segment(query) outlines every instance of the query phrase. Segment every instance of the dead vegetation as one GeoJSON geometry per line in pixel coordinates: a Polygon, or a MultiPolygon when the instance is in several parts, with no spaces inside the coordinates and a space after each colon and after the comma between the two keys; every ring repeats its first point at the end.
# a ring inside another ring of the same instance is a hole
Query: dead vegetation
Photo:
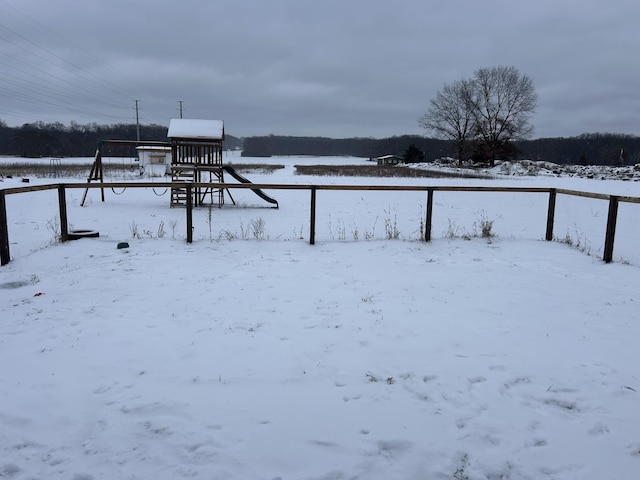
{"type": "MultiPolygon", "coordinates": [[[[91,169],[91,163],[86,163],[61,161],[60,163],[49,163],[43,162],[39,163],[26,161],[22,162],[18,161],[0,161],[0,178],[22,177],[33,176],[40,178],[53,177],[84,177],[88,176],[91,169]]],[[[124,161],[111,161],[103,158],[103,165],[105,177],[111,174],[117,176],[128,173],[139,173],[138,163],[133,163],[128,159],[124,161]]],[[[285,165],[279,164],[231,164],[235,170],[241,173],[271,173],[276,170],[283,169],[285,165]]]]}
{"type": "Polygon", "coordinates": [[[445,172],[434,170],[410,168],[406,166],[350,165],[295,165],[295,174],[300,175],[331,176],[372,177],[390,177],[413,178],[485,178],[484,175],[465,172],[445,172]]]}
{"type": "Polygon", "coordinates": [[[243,164],[245,163],[240,164],[228,163],[237,171],[243,173],[248,173],[252,172],[259,173],[265,173],[267,174],[272,173],[277,170],[283,169],[286,167],[281,164],[269,164],[263,163],[243,164]]]}
{"type": "MultiPolygon", "coordinates": [[[[91,164],[83,163],[65,163],[54,165],[46,163],[14,162],[0,162],[0,175],[6,178],[34,176],[39,178],[54,177],[83,177],[88,176],[91,169],[91,164]]],[[[104,164],[105,173],[107,169],[121,173],[139,170],[136,166],[132,166],[128,164],[116,164],[108,165],[104,164]]]]}

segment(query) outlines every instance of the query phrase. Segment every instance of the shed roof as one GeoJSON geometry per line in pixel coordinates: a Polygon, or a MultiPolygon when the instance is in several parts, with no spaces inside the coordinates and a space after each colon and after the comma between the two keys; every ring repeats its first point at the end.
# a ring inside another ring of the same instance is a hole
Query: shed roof
{"type": "Polygon", "coordinates": [[[220,120],[181,119],[171,119],[170,122],[167,136],[170,138],[179,138],[205,140],[224,140],[224,122],[220,120]]]}

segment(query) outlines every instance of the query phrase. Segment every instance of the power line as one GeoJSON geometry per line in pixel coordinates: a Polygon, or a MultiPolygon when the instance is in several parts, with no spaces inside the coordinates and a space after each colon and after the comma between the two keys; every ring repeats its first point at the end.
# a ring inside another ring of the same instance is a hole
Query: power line
{"type": "MultiPolygon", "coordinates": [[[[5,57],[5,72],[10,71],[20,72],[26,77],[10,82],[16,90],[6,91],[11,97],[26,101],[25,96],[30,97],[31,103],[49,106],[53,103],[67,109],[100,118],[120,119],[123,117],[77,106],[88,102],[104,106],[111,110],[121,108],[125,112],[124,105],[132,98],[141,98],[147,106],[146,110],[158,117],[167,117],[165,109],[154,108],[154,103],[142,96],[133,93],[85,68],[76,62],[59,55],[53,50],[53,46],[62,45],[68,50],[80,52],[88,61],[87,65],[96,65],[95,55],[89,52],[76,43],[71,42],[4,0],[0,0],[0,3],[12,10],[4,12],[0,19],[12,18],[28,29],[35,30],[36,34],[22,33],[15,28],[11,28],[5,25],[0,25],[5,33],[2,37],[5,41],[4,50],[11,46],[16,50],[26,53],[19,58],[7,52],[0,52],[5,57]],[[44,37],[49,40],[47,48],[35,39],[44,37]],[[49,81],[46,86],[31,78],[43,78],[49,81]],[[65,72],[64,77],[55,71],[65,72]]],[[[109,69],[123,76],[122,72],[118,72],[113,66],[106,63],[99,63],[99,67],[109,69]]]]}

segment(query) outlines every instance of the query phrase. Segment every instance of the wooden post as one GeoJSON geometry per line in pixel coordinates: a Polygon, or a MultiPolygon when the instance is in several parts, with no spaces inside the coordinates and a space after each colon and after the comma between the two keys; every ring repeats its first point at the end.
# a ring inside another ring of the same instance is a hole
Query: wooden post
{"type": "Polygon", "coordinates": [[[547,218],[546,233],[545,237],[546,241],[553,241],[553,232],[555,211],[556,195],[556,189],[552,187],[549,191],[548,211],[547,218]]]}
{"type": "Polygon", "coordinates": [[[316,212],[316,187],[312,185],[311,189],[310,212],[310,245],[315,245],[315,234],[316,212]]]}
{"type": "MultiPolygon", "coordinates": [[[[99,176],[99,180],[101,184],[101,186],[104,182],[104,178],[103,165],[101,151],[97,158],[98,164],[99,176]]],[[[105,197],[104,188],[102,187],[100,188],[101,192],[101,201],[103,202],[105,201],[105,197]]]]}
{"type": "Polygon", "coordinates": [[[66,190],[64,184],[60,184],[58,187],[59,218],[60,220],[60,241],[65,243],[68,239],[68,223],[66,203],[66,190]]]}
{"type": "Polygon", "coordinates": [[[432,221],[433,199],[434,190],[430,188],[427,192],[427,200],[426,213],[424,237],[424,242],[430,242],[431,240],[432,221]]]}
{"type": "Polygon", "coordinates": [[[618,208],[619,201],[617,196],[610,196],[609,208],[608,215],[603,258],[604,262],[609,263],[613,260],[613,251],[618,208]]]}
{"type": "Polygon", "coordinates": [[[4,191],[0,190],[0,265],[5,265],[9,263],[10,259],[9,241],[8,234],[8,229],[6,209],[6,200],[4,191]]]}
{"type": "Polygon", "coordinates": [[[193,239],[193,187],[191,184],[186,186],[186,221],[187,235],[186,239],[187,243],[192,243],[193,239]]]}
{"type": "MultiPolygon", "coordinates": [[[[103,184],[103,173],[102,154],[101,156],[103,141],[99,141],[94,160],[87,182],[90,183],[94,180],[98,180],[103,184]]],[[[80,206],[84,207],[85,205],[89,188],[87,187],[84,192],[80,206]]],[[[101,191],[101,199],[104,203],[105,199],[104,192],[104,188],[102,186],[101,191]]]]}

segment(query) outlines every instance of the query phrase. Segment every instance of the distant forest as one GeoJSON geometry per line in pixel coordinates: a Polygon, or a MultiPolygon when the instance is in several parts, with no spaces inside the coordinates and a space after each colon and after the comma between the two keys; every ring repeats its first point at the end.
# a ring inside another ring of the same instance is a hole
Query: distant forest
{"type": "MultiPolygon", "coordinates": [[[[413,135],[407,135],[381,139],[363,138],[337,139],[317,137],[298,137],[276,136],[248,137],[243,140],[243,156],[309,155],[352,156],[371,158],[386,155],[397,155],[407,158],[409,152],[416,149],[423,153],[424,161],[431,161],[444,157],[456,157],[457,153],[455,145],[450,141],[413,135]]],[[[514,142],[509,159],[516,160],[542,160],[560,164],[625,165],[634,165],[640,162],[640,137],[616,134],[595,133],[566,138],[546,138],[514,142]]]]}
{"type": "MultiPolygon", "coordinates": [[[[455,157],[455,146],[449,141],[413,135],[397,136],[382,139],[366,138],[333,139],[321,137],[266,136],[248,137],[242,139],[226,134],[224,145],[225,150],[243,150],[243,156],[256,157],[309,155],[314,156],[353,156],[371,158],[386,155],[406,156],[408,151],[424,153],[424,162],[444,157],[455,157]]],[[[92,157],[100,140],[135,140],[137,135],[136,124],[88,125],[35,122],[16,127],[10,127],[0,120],[0,155],[26,157],[92,157]]],[[[511,159],[541,160],[565,164],[632,165],[640,163],[640,137],[627,135],[603,133],[593,133],[572,137],[545,138],[515,142],[510,150],[511,159]]],[[[140,125],[140,139],[144,141],[167,141],[167,127],[159,125],[140,125]]]]}
{"type": "MultiPolygon", "coordinates": [[[[94,157],[99,140],[137,140],[137,129],[136,124],[122,124],[102,125],[94,124],[81,125],[72,122],[69,126],[59,123],[46,123],[40,122],[25,124],[19,127],[9,127],[0,120],[0,155],[16,156],[29,158],[48,157],[94,157]]],[[[166,126],[152,124],[139,126],[141,141],[169,141],[167,137],[168,130],[166,126]]],[[[242,148],[242,140],[227,134],[222,148],[229,149],[242,148]]],[[[135,150],[131,149],[130,155],[135,155],[135,150]]]]}

